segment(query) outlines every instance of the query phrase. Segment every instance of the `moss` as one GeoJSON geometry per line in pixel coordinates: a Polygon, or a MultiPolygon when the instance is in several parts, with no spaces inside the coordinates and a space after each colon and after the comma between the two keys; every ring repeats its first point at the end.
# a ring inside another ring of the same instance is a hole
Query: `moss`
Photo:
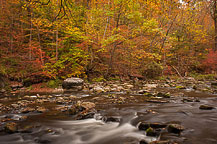
{"type": "Polygon", "coordinates": [[[176,86],[176,89],[185,89],[185,87],[183,86],[176,86]]]}

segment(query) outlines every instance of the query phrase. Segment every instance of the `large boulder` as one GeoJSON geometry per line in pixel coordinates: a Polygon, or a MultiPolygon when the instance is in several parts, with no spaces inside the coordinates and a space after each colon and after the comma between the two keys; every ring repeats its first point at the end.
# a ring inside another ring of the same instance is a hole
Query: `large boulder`
{"type": "Polygon", "coordinates": [[[63,81],[62,85],[63,89],[69,90],[72,91],[79,91],[83,89],[84,80],[80,78],[72,77],[73,78],[68,78],[63,81]]]}

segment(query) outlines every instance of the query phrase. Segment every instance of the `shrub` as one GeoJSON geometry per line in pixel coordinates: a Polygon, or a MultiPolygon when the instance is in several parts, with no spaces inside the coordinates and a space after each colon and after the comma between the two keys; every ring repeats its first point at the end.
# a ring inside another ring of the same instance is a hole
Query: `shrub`
{"type": "Polygon", "coordinates": [[[51,80],[47,82],[47,86],[50,88],[57,88],[61,83],[62,82],[58,79],[54,79],[56,80],[51,80]]]}
{"type": "Polygon", "coordinates": [[[163,68],[162,65],[155,62],[151,62],[149,63],[148,63],[144,71],[143,72],[143,76],[145,76],[147,78],[155,78],[160,76],[162,72],[163,68]]]}

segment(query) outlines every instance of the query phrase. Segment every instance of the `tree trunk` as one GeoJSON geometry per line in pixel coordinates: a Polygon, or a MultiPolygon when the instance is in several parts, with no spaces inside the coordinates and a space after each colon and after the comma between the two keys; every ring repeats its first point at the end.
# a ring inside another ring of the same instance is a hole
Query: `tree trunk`
{"type": "Polygon", "coordinates": [[[32,11],[30,7],[30,16],[31,14],[30,19],[30,31],[29,44],[29,60],[33,59],[32,58],[32,26],[33,28],[32,19],[32,11]]]}
{"type": "Polygon", "coordinates": [[[37,30],[38,36],[39,46],[40,56],[41,64],[44,65],[43,56],[42,54],[43,50],[42,52],[41,41],[39,28],[37,25],[37,30]]]}
{"type": "Polygon", "coordinates": [[[214,17],[212,18],[214,18],[215,32],[215,45],[213,50],[215,51],[213,52],[217,51],[217,0],[214,0],[214,11],[213,9],[214,13],[214,17]]]}
{"type": "Polygon", "coordinates": [[[13,52],[13,27],[14,19],[12,15],[12,20],[10,30],[11,30],[10,37],[10,50],[9,50],[12,54],[13,52]]]}
{"type": "MultiPolygon", "coordinates": [[[[57,24],[56,37],[56,62],[58,59],[58,24],[57,24]]],[[[57,8],[58,6],[58,0],[57,1],[57,8]]]]}

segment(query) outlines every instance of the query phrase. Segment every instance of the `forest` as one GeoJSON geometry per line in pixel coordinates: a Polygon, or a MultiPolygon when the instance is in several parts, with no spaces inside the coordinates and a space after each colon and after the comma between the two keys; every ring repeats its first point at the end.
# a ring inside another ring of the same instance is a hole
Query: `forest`
{"type": "Polygon", "coordinates": [[[0,0],[0,144],[217,144],[217,28],[217,0],[0,0]]]}
{"type": "Polygon", "coordinates": [[[210,74],[216,73],[217,67],[217,15],[216,0],[110,0],[17,0],[0,0],[0,75],[16,81],[38,81],[34,79],[43,79],[47,81],[52,79],[61,80],[72,76],[90,79],[97,78],[108,79],[112,77],[119,77],[123,78],[131,76],[142,78],[153,78],[165,75],[177,75],[182,77],[197,74],[210,74]]]}

